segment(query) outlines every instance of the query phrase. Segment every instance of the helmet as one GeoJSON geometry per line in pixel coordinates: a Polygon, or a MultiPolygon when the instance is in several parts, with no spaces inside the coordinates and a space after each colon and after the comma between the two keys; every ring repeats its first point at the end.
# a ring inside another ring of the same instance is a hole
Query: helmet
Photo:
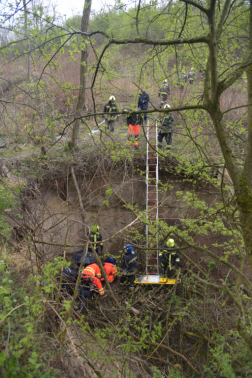
{"type": "Polygon", "coordinates": [[[126,249],[127,253],[132,253],[134,250],[132,244],[126,244],[124,248],[126,249]]]}
{"type": "Polygon", "coordinates": [[[167,242],[167,246],[170,247],[174,247],[175,244],[174,239],[168,239],[167,242]]]}
{"type": "Polygon", "coordinates": [[[164,107],[164,109],[170,109],[171,108],[169,104],[165,104],[164,107]]]}
{"type": "Polygon", "coordinates": [[[112,263],[114,265],[116,265],[116,259],[114,258],[108,257],[105,261],[105,262],[112,263]]]}
{"type": "Polygon", "coordinates": [[[191,71],[194,71],[194,69],[195,68],[191,67],[191,71]]]}
{"type": "Polygon", "coordinates": [[[114,102],[115,101],[115,97],[114,96],[110,96],[109,101],[113,101],[114,102]]]}
{"type": "Polygon", "coordinates": [[[98,232],[99,230],[99,226],[97,225],[95,225],[91,227],[91,232],[98,232]]]}
{"type": "Polygon", "coordinates": [[[163,82],[163,84],[167,84],[167,80],[166,78],[163,82]]]}

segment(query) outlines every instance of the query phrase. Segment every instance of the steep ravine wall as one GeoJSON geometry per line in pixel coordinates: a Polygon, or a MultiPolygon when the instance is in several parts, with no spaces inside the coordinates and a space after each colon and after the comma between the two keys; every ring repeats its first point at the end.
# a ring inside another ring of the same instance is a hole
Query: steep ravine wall
{"type": "MultiPolygon", "coordinates": [[[[35,232],[34,240],[40,240],[51,243],[54,245],[37,244],[37,248],[48,258],[63,252],[64,247],[56,244],[65,244],[74,246],[65,248],[67,255],[82,248],[87,229],[86,225],[90,227],[94,224],[98,224],[104,240],[110,238],[129,224],[135,219],[135,215],[124,206],[124,202],[137,205],[140,210],[146,210],[146,186],[144,177],[135,173],[126,178],[122,175],[115,174],[103,175],[95,177],[76,173],[76,177],[83,200],[84,212],[84,221],[79,207],[77,194],[71,177],[62,176],[62,179],[50,184],[45,182],[31,195],[26,196],[25,203],[24,221],[28,223],[35,232]],[[105,193],[108,188],[112,188],[115,193],[108,198],[105,193]],[[109,203],[104,205],[107,198],[109,203]]],[[[185,193],[190,190],[192,184],[181,177],[177,177],[168,173],[163,173],[160,178],[162,184],[169,184],[169,189],[159,193],[159,218],[164,220],[169,225],[181,225],[181,219],[194,219],[200,210],[196,211],[189,210],[183,201],[177,199],[177,191],[185,193]]],[[[208,206],[213,206],[221,201],[218,189],[205,184],[199,183],[195,191],[201,200],[205,201],[208,206]]],[[[104,243],[104,253],[109,252],[116,255],[123,248],[125,232],[123,232],[104,243]]],[[[195,242],[209,246],[213,241],[220,241],[221,236],[211,232],[203,237],[195,237],[195,242]]],[[[197,260],[201,259],[199,252],[188,250],[189,255],[197,260]]],[[[143,235],[145,229],[144,225],[139,225],[139,230],[143,235]]]]}

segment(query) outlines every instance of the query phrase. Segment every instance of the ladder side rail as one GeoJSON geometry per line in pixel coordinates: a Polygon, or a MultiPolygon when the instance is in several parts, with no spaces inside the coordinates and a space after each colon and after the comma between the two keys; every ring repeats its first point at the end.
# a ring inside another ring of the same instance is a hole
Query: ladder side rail
{"type": "MultiPolygon", "coordinates": [[[[159,217],[158,200],[158,196],[159,178],[159,167],[158,160],[159,162],[158,144],[158,123],[156,119],[156,121],[156,160],[156,199],[156,207],[157,205],[156,214],[156,221],[158,221],[159,217]]],[[[159,274],[159,252],[158,247],[159,249],[158,240],[158,231],[157,229],[156,236],[156,245],[157,251],[156,249],[157,257],[157,274],[159,274]]]]}
{"type": "Polygon", "coordinates": [[[146,216],[147,220],[146,229],[146,275],[148,275],[148,257],[149,239],[149,231],[148,222],[149,218],[148,211],[148,202],[149,197],[148,193],[149,177],[149,142],[149,121],[147,118],[147,130],[146,137],[147,135],[146,158],[146,216]]]}

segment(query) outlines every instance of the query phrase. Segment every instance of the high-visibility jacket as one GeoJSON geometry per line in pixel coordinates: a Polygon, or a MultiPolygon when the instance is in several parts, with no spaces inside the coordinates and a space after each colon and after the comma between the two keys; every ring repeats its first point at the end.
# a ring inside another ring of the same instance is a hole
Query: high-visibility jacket
{"type": "Polygon", "coordinates": [[[172,113],[170,113],[166,115],[161,119],[161,125],[160,129],[161,133],[167,133],[172,132],[173,128],[172,127],[174,121],[174,117],[173,117],[172,113]]]}
{"type": "Polygon", "coordinates": [[[104,290],[103,288],[100,280],[101,276],[101,272],[99,266],[95,263],[89,265],[83,270],[82,275],[82,280],[84,281],[88,280],[97,287],[99,293],[102,297],[104,294],[104,290]]]}
{"type": "Polygon", "coordinates": [[[166,95],[166,96],[170,94],[170,89],[169,84],[165,84],[160,88],[159,92],[159,96],[162,95],[166,95]]]}
{"type": "MultiPolygon", "coordinates": [[[[113,282],[116,277],[117,273],[117,268],[114,264],[106,262],[104,265],[104,269],[109,282],[113,282]]],[[[103,280],[104,280],[104,278],[100,279],[103,280]]]]}
{"type": "Polygon", "coordinates": [[[115,120],[117,116],[114,114],[112,113],[118,112],[120,111],[119,107],[116,104],[109,101],[109,102],[105,104],[103,111],[104,115],[107,120],[115,120]]]}
{"type": "Polygon", "coordinates": [[[172,247],[172,248],[167,246],[167,244],[165,244],[160,248],[170,248],[166,251],[160,251],[159,254],[160,259],[163,260],[164,263],[168,265],[169,270],[173,270],[171,269],[176,265],[180,266],[178,267],[182,267],[182,266],[180,262],[179,253],[176,246],[172,247]]]}
{"type": "Polygon", "coordinates": [[[102,236],[100,232],[99,231],[97,232],[92,232],[89,234],[88,232],[89,238],[89,240],[94,243],[93,246],[93,247],[96,251],[98,254],[98,248],[100,244],[101,250],[102,252],[103,250],[103,243],[96,244],[96,242],[98,242],[102,241],[102,236]]]}

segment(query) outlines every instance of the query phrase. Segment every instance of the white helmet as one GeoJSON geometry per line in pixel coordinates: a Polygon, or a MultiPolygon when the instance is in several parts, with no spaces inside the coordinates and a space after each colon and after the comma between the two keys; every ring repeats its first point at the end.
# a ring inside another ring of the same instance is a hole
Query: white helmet
{"type": "Polygon", "coordinates": [[[164,79],[163,84],[167,84],[168,83],[167,80],[168,79],[164,79]]]}
{"type": "Polygon", "coordinates": [[[115,101],[115,97],[114,96],[110,96],[109,101],[115,101]]]}
{"type": "Polygon", "coordinates": [[[164,107],[164,109],[170,109],[171,108],[169,104],[165,104],[164,107]]]}

